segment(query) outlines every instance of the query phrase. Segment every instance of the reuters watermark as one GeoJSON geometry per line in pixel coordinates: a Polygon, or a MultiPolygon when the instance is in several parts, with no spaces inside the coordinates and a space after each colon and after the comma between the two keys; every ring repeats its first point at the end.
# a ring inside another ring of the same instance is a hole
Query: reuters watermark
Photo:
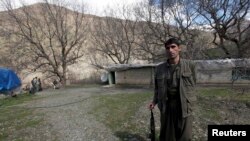
{"type": "Polygon", "coordinates": [[[241,141],[250,141],[250,125],[208,125],[208,141],[212,141],[226,139],[226,140],[231,139],[241,141]]]}

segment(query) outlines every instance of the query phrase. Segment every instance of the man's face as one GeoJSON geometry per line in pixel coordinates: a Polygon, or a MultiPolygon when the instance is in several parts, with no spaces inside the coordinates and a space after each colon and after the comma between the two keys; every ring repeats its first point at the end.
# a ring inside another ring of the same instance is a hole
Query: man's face
{"type": "Polygon", "coordinates": [[[180,53],[181,49],[178,45],[174,44],[170,44],[165,46],[166,52],[168,59],[173,59],[179,56],[179,51],[180,53]]]}

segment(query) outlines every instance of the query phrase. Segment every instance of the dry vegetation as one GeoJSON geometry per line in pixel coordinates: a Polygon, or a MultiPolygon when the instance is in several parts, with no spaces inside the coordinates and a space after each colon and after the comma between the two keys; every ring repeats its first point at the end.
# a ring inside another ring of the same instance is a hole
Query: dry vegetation
{"type": "MultiPolygon", "coordinates": [[[[0,140],[40,140],[44,139],[49,140],[69,140],[74,138],[90,140],[116,140],[110,137],[113,136],[123,141],[127,140],[142,141],[146,141],[149,131],[150,113],[146,106],[151,101],[153,90],[147,89],[147,90],[119,88],[104,88],[97,86],[92,86],[80,87],[78,86],[56,91],[45,91],[37,95],[19,95],[15,98],[0,99],[0,117],[1,121],[0,126],[1,131],[0,136],[0,140]]],[[[225,87],[215,88],[217,87],[200,87],[198,90],[198,99],[195,105],[193,127],[194,125],[193,138],[194,141],[207,140],[207,125],[216,124],[249,124],[250,120],[250,93],[246,89],[243,94],[241,89],[232,89],[225,87]]],[[[159,134],[159,112],[157,108],[154,110],[157,138],[159,134]]]]}

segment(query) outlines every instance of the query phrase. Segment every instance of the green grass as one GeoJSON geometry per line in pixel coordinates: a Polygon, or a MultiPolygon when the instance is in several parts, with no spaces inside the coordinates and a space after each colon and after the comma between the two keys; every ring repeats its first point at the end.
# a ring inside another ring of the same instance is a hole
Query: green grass
{"type": "MultiPolygon", "coordinates": [[[[124,94],[108,95],[104,95],[94,96],[92,100],[94,100],[94,106],[93,110],[89,113],[95,116],[97,120],[104,124],[112,130],[112,132],[122,140],[129,140],[128,136],[133,136],[132,138],[140,139],[140,135],[145,137],[145,128],[142,128],[136,124],[136,120],[140,120],[135,117],[140,107],[144,104],[152,99],[152,93],[139,93],[127,94],[125,91],[124,94]]],[[[39,115],[35,114],[33,109],[26,109],[17,105],[39,98],[35,95],[31,95],[26,94],[22,95],[18,95],[17,97],[11,97],[3,99],[0,99],[0,140],[24,140],[22,136],[29,135],[29,130],[33,130],[43,123],[43,115],[39,115]],[[14,133],[19,133],[13,138],[14,133]]],[[[221,112],[224,107],[224,112],[235,112],[226,107],[225,103],[231,100],[237,103],[246,102],[250,102],[250,92],[246,91],[242,93],[241,89],[235,89],[220,87],[222,88],[210,87],[200,87],[197,92],[198,100],[196,105],[199,111],[196,114],[199,118],[196,119],[200,120],[198,127],[205,127],[201,129],[205,133],[208,124],[217,123],[223,123],[225,116],[221,112]]],[[[150,121],[148,117],[148,121],[144,121],[144,125],[150,121]]],[[[158,137],[158,130],[157,132],[156,132],[158,137]]]]}
{"type": "MultiPolygon", "coordinates": [[[[140,138],[137,136],[137,133],[144,136],[146,129],[139,129],[140,127],[135,122],[134,116],[138,110],[140,106],[142,106],[144,102],[150,101],[152,98],[152,93],[141,93],[139,94],[127,94],[111,95],[99,96],[95,97],[95,101],[97,101],[96,105],[93,110],[90,114],[93,114],[99,121],[103,123],[107,126],[122,140],[129,140],[128,136],[131,136],[131,133],[134,133],[133,137],[140,138]]],[[[202,130],[206,131],[207,124],[224,123],[225,118],[221,111],[224,107],[225,112],[232,112],[223,105],[222,101],[231,101],[239,103],[247,101],[250,101],[250,96],[249,98],[250,93],[246,91],[242,95],[241,90],[237,90],[229,88],[223,87],[219,88],[213,87],[200,87],[197,92],[198,100],[195,106],[199,109],[195,113],[199,118],[201,124],[202,130]]],[[[156,131],[157,137],[159,136],[159,131],[156,131]]]]}
{"type": "Polygon", "coordinates": [[[212,119],[214,121],[220,121],[224,118],[219,114],[220,109],[211,108],[210,105],[208,108],[208,105],[201,105],[202,111],[201,116],[207,119],[212,119]]]}
{"type": "Polygon", "coordinates": [[[147,101],[152,98],[152,93],[135,93],[133,94],[122,94],[114,95],[98,96],[94,98],[96,98],[98,102],[94,108],[94,110],[89,114],[94,114],[97,119],[98,120],[103,123],[107,126],[114,132],[116,132],[121,139],[127,136],[126,130],[133,133],[137,133],[136,132],[141,129],[137,129],[140,128],[133,124],[133,118],[140,107],[146,101],[147,101]]]}
{"type": "Polygon", "coordinates": [[[197,95],[202,97],[211,98],[222,100],[229,100],[245,102],[250,102],[250,91],[241,91],[244,89],[235,89],[223,87],[223,88],[210,87],[206,88],[202,87],[204,88],[199,88],[198,91],[197,95]]]}
{"type": "MultiPolygon", "coordinates": [[[[32,128],[34,128],[41,123],[42,123],[43,120],[40,115],[33,116],[33,114],[34,110],[30,109],[23,108],[18,106],[18,104],[21,104],[31,100],[36,99],[36,95],[23,94],[21,95],[16,96],[18,97],[9,97],[2,99],[0,99],[0,140],[9,140],[9,138],[13,138],[14,134],[12,133],[24,133],[26,128],[34,127],[32,128]]],[[[14,137],[15,140],[22,140],[23,136],[17,136],[19,137],[14,137]]]]}
{"type": "Polygon", "coordinates": [[[250,103],[250,92],[248,91],[244,91],[246,92],[242,93],[242,89],[234,89],[226,87],[222,87],[218,88],[214,87],[200,87],[202,88],[198,88],[197,97],[198,95],[198,108],[200,108],[200,114],[201,118],[208,119],[213,122],[215,123],[219,123],[223,122],[223,119],[225,119],[225,115],[221,114],[221,111],[225,110],[224,112],[233,112],[235,111],[230,111],[227,106],[228,105],[230,105],[230,103],[246,103],[246,104],[250,103]]]}
{"type": "Polygon", "coordinates": [[[100,84],[83,84],[79,83],[81,84],[73,84],[65,86],[66,89],[79,88],[85,88],[98,87],[103,86],[100,84]]]}
{"type": "Polygon", "coordinates": [[[1,99],[0,100],[0,108],[5,108],[5,107],[17,105],[23,103],[27,101],[29,101],[33,100],[37,98],[36,95],[32,95],[25,93],[26,94],[22,94],[15,96],[17,97],[8,97],[1,99]]]}
{"type": "Polygon", "coordinates": [[[214,97],[218,97],[222,96],[222,97],[230,95],[230,91],[228,89],[224,88],[203,88],[197,93],[200,95],[206,97],[212,97],[210,98],[214,97]]]}

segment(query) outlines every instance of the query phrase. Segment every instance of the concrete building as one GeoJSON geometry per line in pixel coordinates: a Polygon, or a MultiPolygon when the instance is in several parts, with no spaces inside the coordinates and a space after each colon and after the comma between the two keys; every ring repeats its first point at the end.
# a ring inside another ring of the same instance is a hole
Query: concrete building
{"type": "MultiPolygon", "coordinates": [[[[250,59],[227,59],[225,60],[196,60],[197,68],[197,76],[198,84],[204,84],[208,85],[209,84],[216,85],[220,84],[225,85],[225,84],[244,85],[250,85],[250,59]]],[[[124,85],[134,86],[138,86],[153,87],[154,83],[154,74],[155,68],[158,64],[133,65],[129,64],[120,65],[120,64],[118,65],[112,65],[107,68],[109,81],[109,84],[124,85]]]]}
{"type": "Polygon", "coordinates": [[[155,66],[158,64],[150,64],[140,65],[124,64],[121,64],[117,65],[113,65],[108,67],[107,69],[109,76],[109,84],[123,85],[136,86],[144,86],[149,87],[153,86],[154,82],[154,74],[155,66]]]}

